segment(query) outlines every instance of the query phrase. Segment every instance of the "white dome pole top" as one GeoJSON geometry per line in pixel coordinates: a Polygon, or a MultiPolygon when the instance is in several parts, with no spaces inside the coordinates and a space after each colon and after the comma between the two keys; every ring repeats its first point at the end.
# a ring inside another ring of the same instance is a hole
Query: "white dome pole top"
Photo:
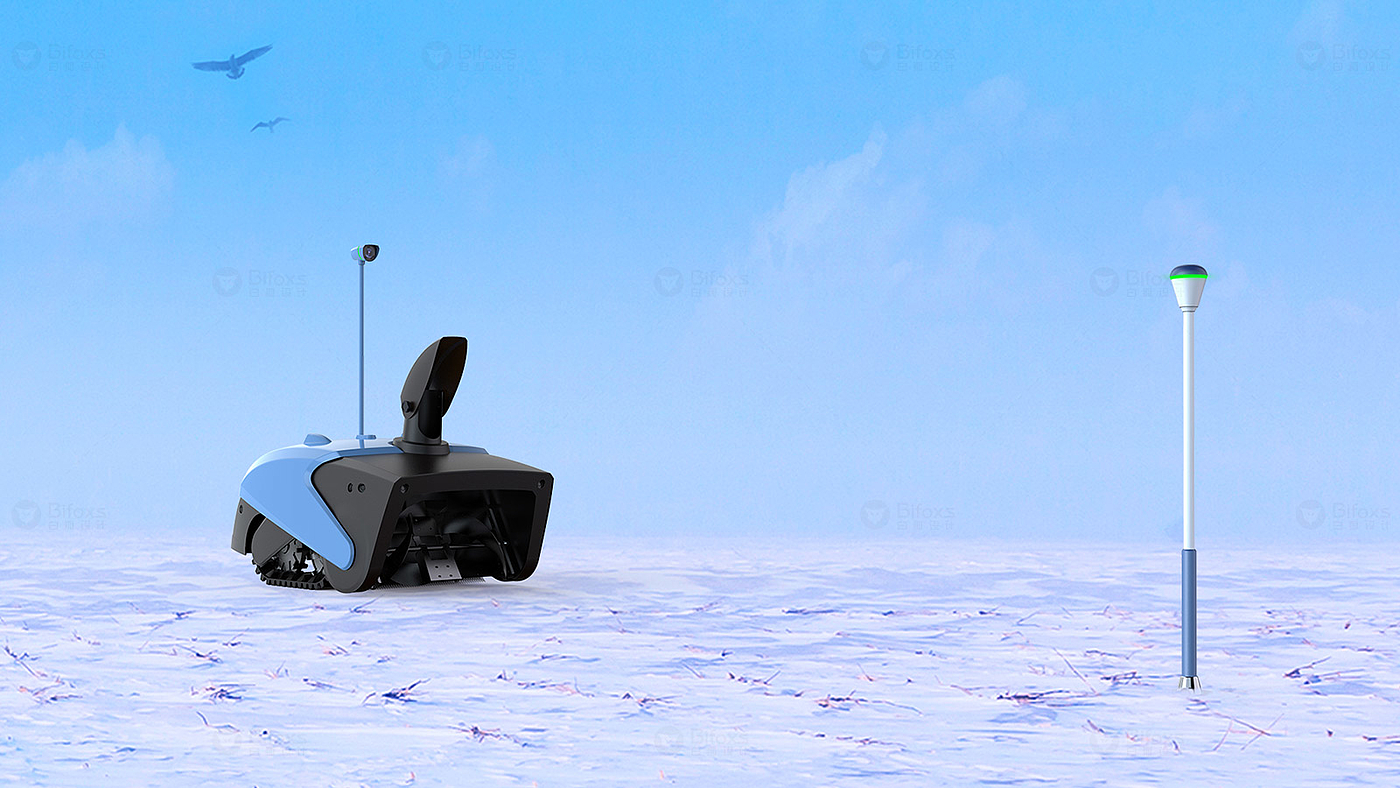
{"type": "Polygon", "coordinates": [[[1199,305],[1207,277],[1206,269],[1198,265],[1189,264],[1178,266],[1171,271],[1170,278],[1180,309],[1185,312],[1194,312],[1199,305]]]}

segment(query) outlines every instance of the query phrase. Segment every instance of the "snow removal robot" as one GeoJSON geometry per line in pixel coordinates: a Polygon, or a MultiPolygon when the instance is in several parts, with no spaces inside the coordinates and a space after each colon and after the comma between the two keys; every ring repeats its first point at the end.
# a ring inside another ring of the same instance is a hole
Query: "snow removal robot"
{"type": "Polygon", "coordinates": [[[377,258],[378,246],[364,245],[353,252],[361,270],[360,373],[360,434],[353,440],[332,440],[320,434],[307,435],[302,443],[266,453],[253,464],[242,481],[231,547],[251,558],[258,577],[270,585],[355,592],[383,585],[418,585],[430,582],[490,577],[506,582],[529,578],[538,564],[554,480],[546,471],[490,454],[481,448],[445,442],[441,425],[458,388],[466,360],[467,339],[443,336],[425,349],[411,368],[399,397],[404,421],[402,436],[387,441],[365,434],[363,424],[364,324],[364,264],[377,258]]]}

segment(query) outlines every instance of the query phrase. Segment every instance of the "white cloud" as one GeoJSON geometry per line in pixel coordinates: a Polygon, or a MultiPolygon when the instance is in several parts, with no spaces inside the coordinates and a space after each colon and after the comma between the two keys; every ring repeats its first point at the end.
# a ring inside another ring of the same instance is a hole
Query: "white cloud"
{"type": "Polygon", "coordinates": [[[956,221],[946,228],[944,234],[944,252],[951,266],[963,270],[969,270],[975,267],[990,248],[995,240],[995,234],[992,228],[986,224],[963,221],[956,221]]]}
{"type": "Polygon", "coordinates": [[[1345,298],[1327,296],[1308,304],[1304,309],[1305,319],[1311,324],[1325,326],[1338,326],[1348,328],[1357,328],[1370,325],[1378,325],[1383,322],[1383,314],[1381,310],[1369,310],[1363,306],[1345,298]]]}
{"type": "Polygon", "coordinates": [[[121,124],[110,142],[90,150],[77,140],[70,140],[61,150],[22,162],[0,185],[0,214],[6,217],[5,225],[15,230],[36,229],[71,229],[94,224],[115,224],[149,219],[167,209],[174,185],[174,169],[166,158],[158,141],[150,135],[137,139],[121,124]]]}
{"type": "Polygon", "coordinates": [[[855,206],[856,194],[860,186],[869,183],[882,157],[888,138],[877,125],[860,152],[835,162],[812,165],[796,173],[789,179],[783,203],[760,227],[755,246],[758,256],[785,264],[792,262],[797,251],[812,244],[834,224],[842,221],[855,206]]]}
{"type": "Polygon", "coordinates": [[[1344,3],[1340,0],[1314,0],[1295,23],[1292,33],[1293,42],[1300,45],[1309,44],[1317,44],[1325,47],[1337,43],[1341,37],[1341,33],[1347,22],[1344,3]]]}
{"type": "Polygon", "coordinates": [[[1243,95],[1235,95],[1218,105],[1211,105],[1200,103],[1194,105],[1183,122],[1182,137],[1188,140],[1200,140],[1210,138],[1237,122],[1244,114],[1248,106],[1248,100],[1243,95]]]}
{"type": "Polygon", "coordinates": [[[1167,188],[1162,195],[1149,201],[1143,209],[1143,220],[1148,229],[1157,235],[1169,245],[1168,251],[1173,255],[1188,258],[1202,258],[1211,250],[1218,235],[1218,227],[1208,219],[1200,201],[1184,197],[1176,186],[1167,188]]]}
{"type": "Polygon", "coordinates": [[[449,181],[482,177],[495,157],[494,147],[487,137],[479,135],[464,135],[459,139],[453,152],[443,157],[439,163],[439,173],[449,181]]]}
{"type": "Polygon", "coordinates": [[[981,174],[984,164],[1009,150],[1025,148],[1038,149],[1053,140],[1066,135],[1069,120],[1062,111],[1031,107],[1026,85],[1007,75],[1001,75],[984,81],[969,91],[963,100],[933,113],[926,123],[915,123],[915,134],[927,147],[934,161],[930,173],[946,188],[974,182],[981,174]]]}
{"type": "Polygon", "coordinates": [[[1008,76],[1002,75],[983,82],[972,91],[967,98],[964,105],[970,119],[997,127],[1005,127],[1010,125],[1020,117],[1027,107],[1027,91],[1023,84],[1008,76]]]}
{"type": "Polygon", "coordinates": [[[1228,300],[1232,300],[1240,297],[1250,290],[1250,281],[1245,267],[1240,261],[1230,261],[1222,272],[1217,272],[1213,266],[1211,269],[1210,282],[1213,298],[1228,300]]]}
{"type": "Polygon", "coordinates": [[[977,268],[997,241],[996,231],[990,225],[966,220],[954,220],[944,227],[942,249],[944,263],[933,279],[930,296],[968,296],[973,288],[977,268]]]}
{"type": "Polygon", "coordinates": [[[983,158],[993,149],[1015,144],[1039,114],[1028,109],[1027,88],[1009,76],[999,76],[977,85],[961,102],[935,113],[928,122],[916,122],[892,138],[877,124],[859,150],[845,157],[804,167],[790,177],[781,203],[755,226],[748,264],[760,291],[779,295],[783,301],[837,297],[846,311],[888,308],[891,299],[944,304],[954,294],[963,299],[1001,287],[1006,300],[1021,302],[1016,274],[988,271],[989,267],[1011,267],[1023,272],[1042,258],[1033,231],[1007,222],[989,223],[965,216],[947,197],[976,178],[983,158]]]}
{"type": "Polygon", "coordinates": [[[466,210],[481,212],[489,210],[496,181],[496,151],[490,140],[482,134],[463,136],[456,140],[452,150],[438,159],[438,176],[446,197],[450,200],[460,201],[466,210]]]}

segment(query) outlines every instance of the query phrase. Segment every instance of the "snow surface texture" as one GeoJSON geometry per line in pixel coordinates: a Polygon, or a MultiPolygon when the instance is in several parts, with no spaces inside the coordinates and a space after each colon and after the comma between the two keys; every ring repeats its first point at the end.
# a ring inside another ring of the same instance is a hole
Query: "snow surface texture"
{"type": "Polygon", "coordinates": [[[1124,547],[1036,551],[926,540],[906,544],[700,543],[675,550],[623,539],[593,545],[548,538],[540,571],[523,584],[461,583],[349,595],[265,587],[219,533],[83,548],[92,535],[54,535],[46,548],[6,535],[0,590],[0,784],[182,784],[301,785],[918,785],[1400,785],[1400,611],[1396,610],[1397,561],[1383,552],[1201,551],[1201,694],[1179,693],[1178,552],[1131,553],[1124,547]]]}

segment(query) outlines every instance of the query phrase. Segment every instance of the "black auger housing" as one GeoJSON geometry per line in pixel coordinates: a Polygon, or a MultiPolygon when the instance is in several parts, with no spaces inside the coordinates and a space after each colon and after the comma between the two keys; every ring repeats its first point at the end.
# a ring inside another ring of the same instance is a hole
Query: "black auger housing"
{"type": "Polygon", "coordinates": [[[545,471],[491,454],[480,448],[448,443],[442,439],[442,422],[454,398],[466,363],[467,339],[443,337],[424,350],[409,372],[399,403],[404,417],[403,435],[390,441],[364,439],[333,441],[313,433],[301,444],[273,451],[256,462],[243,481],[232,540],[232,549],[251,556],[259,576],[269,584],[356,592],[380,585],[410,585],[478,577],[517,582],[530,576],[538,564],[553,487],[553,477],[545,471]]]}

